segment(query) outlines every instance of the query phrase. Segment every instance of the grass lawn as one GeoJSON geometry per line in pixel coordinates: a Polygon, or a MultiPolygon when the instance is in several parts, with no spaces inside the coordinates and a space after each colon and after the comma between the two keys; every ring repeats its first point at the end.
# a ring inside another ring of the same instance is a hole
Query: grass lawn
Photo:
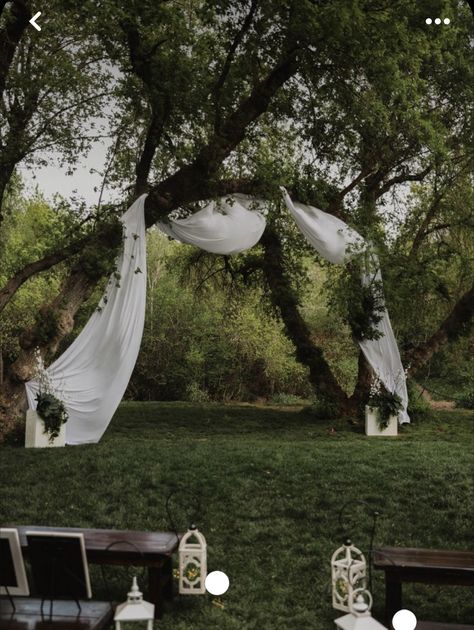
{"type": "MultiPolygon", "coordinates": [[[[381,512],[375,544],[465,549],[474,549],[474,414],[466,411],[438,412],[433,419],[403,428],[398,438],[365,438],[361,429],[342,422],[316,421],[302,408],[205,405],[201,406],[182,403],[122,403],[101,444],[31,451],[12,445],[0,448],[0,523],[161,530],[169,528],[164,504],[170,489],[186,490],[201,497],[201,510],[196,522],[208,540],[208,569],[226,571],[232,585],[222,600],[224,608],[216,606],[211,596],[176,598],[158,627],[163,630],[216,629],[300,629],[331,630],[336,613],[330,606],[330,555],[343,541],[338,516],[340,506],[350,499],[364,499],[381,512]]],[[[404,604],[420,618],[442,621],[474,622],[474,601],[471,588],[406,586],[404,604]]],[[[363,507],[350,507],[345,520],[355,544],[367,550],[371,520],[363,507]]],[[[122,601],[130,583],[125,569],[109,567],[105,573],[115,598],[122,601]]],[[[186,529],[195,504],[184,495],[173,502],[174,517],[180,530],[186,529]]],[[[376,572],[374,588],[375,616],[383,611],[383,577],[376,572]]],[[[107,595],[101,572],[92,566],[93,590],[96,599],[107,595]]]]}

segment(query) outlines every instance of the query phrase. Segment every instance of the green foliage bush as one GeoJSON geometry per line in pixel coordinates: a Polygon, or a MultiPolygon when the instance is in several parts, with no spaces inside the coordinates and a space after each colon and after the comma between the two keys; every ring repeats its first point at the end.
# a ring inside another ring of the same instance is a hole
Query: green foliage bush
{"type": "Polygon", "coordinates": [[[427,400],[423,396],[421,390],[417,388],[415,384],[412,380],[407,380],[407,387],[409,399],[408,408],[408,413],[412,421],[423,420],[431,419],[433,412],[427,400]]]}
{"type": "MultiPolygon", "coordinates": [[[[22,197],[20,187],[18,191],[12,191],[7,201],[14,205],[15,213],[7,214],[2,226],[2,236],[0,240],[0,287],[4,284],[15,272],[27,263],[42,257],[54,243],[56,239],[61,238],[64,230],[64,218],[60,212],[54,212],[39,194],[29,198],[22,197]]],[[[61,265],[47,272],[33,277],[19,289],[0,316],[0,348],[6,364],[13,362],[19,353],[19,333],[41,321],[39,338],[55,330],[56,323],[52,314],[46,313],[39,314],[40,307],[55,295],[64,272],[61,265]]]]}
{"type": "Polygon", "coordinates": [[[199,387],[195,382],[191,382],[188,386],[186,391],[186,395],[185,399],[190,402],[197,403],[204,403],[209,402],[210,398],[208,392],[201,389],[199,387]]]}
{"type": "Polygon", "coordinates": [[[195,402],[239,400],[254,401],[259,398],[269,398],[281,392],[301,399],[312,396],[306,370],[295,360],[293,346],[284,335],[282,325],[263,307],[261,292],[252,289],[231,295],[219,287],[205,286],[204,292],[196,292],[191,283],[180,283],[178,266],[179,258],[182,254],[182,246],[172,244],[153,231],[148,238],[148,289],[145,327],[140,354],[127,394],[129,398],[156,400],[187,400],[195,402]]]}
{"type": "Polygon", "coordinates": [[[339,405],[335,404],[335,402],[330,399],[322,397],[316,398],[311,407],[310,412],[313,417],[318,420],[330,420],[338,418],[341,416],[340,409],[339,405]]]}
{"type": "Polygon", "coordinates": [[[474,387],[461,393],[456,403],[456,407],[467,409],[474,409],[474,387]]]}
{"type": "Polygon", "coordinates": [[[272,396],[270,400],[271,403],[281,405],[289,405],[287,406],[305,404],[306,401],[300,397],[293,394],[289,394],[284,392],[280,392],[272,396]]]}

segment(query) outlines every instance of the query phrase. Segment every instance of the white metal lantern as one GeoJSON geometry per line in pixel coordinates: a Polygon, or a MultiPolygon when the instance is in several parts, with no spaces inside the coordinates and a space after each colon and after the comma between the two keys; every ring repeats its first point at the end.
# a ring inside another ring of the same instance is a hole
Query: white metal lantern
{"type": "Polygon", "coordinates": [[[115,624],[115,630],[126,630],[124,624],[141,622],[146,623],[146,630],[153,630],[153,625],[155,605],[143,600],[143,596],[138,587],[136,577],[134,577],[131,589],[128,594],[127,601],[117,606],[114,618],[115,624]]]}
{"type": "Polygon", "coordinates": [[[207,547],[206,540],[202,534],[193,524],[180,541],[179,550],[179,594],[202,594],[206,592],[205,585],[205,581],[207,573],[207,547]]]}
{"type": "Polygon", "coordinates": [[[363,554],[359,549],[352,545],[351,541],[347,540],[344,545],[335,551],[331,559],[332,579],[332,604],[335,609],[347,612],[350,612],[350,608],[354,591],[366,588],[366,578],[367,566],[365,558],[363,554]]]}
{"type": "Polygon", "coordinates": [[[335,625],[338,630],[387,630],[387,628],[381,624],[371,616],[372,597],[369,591],[363,587],[352,591],[348,601],[350,613],[335,620],[335,625]]]}

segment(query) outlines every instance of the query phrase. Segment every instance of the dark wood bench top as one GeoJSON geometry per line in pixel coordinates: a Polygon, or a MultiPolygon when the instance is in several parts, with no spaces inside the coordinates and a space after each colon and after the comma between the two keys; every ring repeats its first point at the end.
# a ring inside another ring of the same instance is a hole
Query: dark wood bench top
{"type": "MultiPolygon", "coordinates": [[[[389,627],[393,615],[402,608],[402,582],[417,582],[431,584],[474,586],[474,551],[468,551],[389,547],[382,547],[374,550],[374,568],[383,570],[385,574],[385,623],[389,627]]],[[[418,621],[417,630],[474,630],[474,626],[434,622],[418,621]]]]}
{"type": "Polygon", "coordinates": [[[378,569],[388,570],[393,569],[420,569],[429,570],[434,572],[443,571],[452,571],[470,574],[474,577],[474,551],[421,549],[415,548],[382,547],[374,551],[374,567],[378,569]]]}
{"type": "Polygon", "coordinates": [[[420,621],[416,625],[416,630],[474,630],[474,625],[457,624],[432,622],[420,621]]]}
{"type": "Polygon", "coordinates": [[[1,597],[0,602],[0,630],[105,630],[113,617],[113,612],[108,602],[80,601],[81,609],[80,615],[75,602],[58,600],[54,602],[52,620],[49,616],[49,602],[45,602],[43,609],[45,615],[41,617],[41,599],[16,597],[14,599],[16,609],[14,613],[7,598],[1,597]]]}
{"type": "Polygon", "coordinates": [[[88,562],[92,564],[134,566],[143,566],[148,568],[148,593],[147,597],[155,606],[155,615],[158,619],[163,613],[165,599],[172,599],[173,591],[172,556],[177,549],[182,534],[177,535],[171,532],[153,532],[126,530],[116,530],[81,528],[49,527],[31,525],[27,526],[9,525],[15,527],[18,531],[23,553],[27,558],[28,550],[26,535],[27,531],[57,532],[68,533],[81,532],[84,536],[85,547],[88,562]]]}
{"type": "Polygon", "coordinates": [[[140,564],[145,564],[164,557],[170,557],[177,548],[179,543],[176,534],[169,532],[154,532],[123,530],[116,530],[81,528],[47,527],[30,525],[32,526],[15,526],[18,530],[21,546],[27,550],[26,531],[54,531],[68,533],[83,532],[88,559],[93,562],[104,555],[111,556],[117,561],[136,562],[140,564]]]}

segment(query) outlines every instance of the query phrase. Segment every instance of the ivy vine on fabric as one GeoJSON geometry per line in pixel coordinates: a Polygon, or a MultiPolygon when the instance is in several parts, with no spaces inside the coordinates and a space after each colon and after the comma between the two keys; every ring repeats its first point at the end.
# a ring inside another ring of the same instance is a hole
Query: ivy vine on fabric
{"type": "Polygon", "coordinates": [[[359,285],[356,289],[352,291],[348,303],[348,309],[347,318],[353,334],[358,341],[379,339],[382,335],[377,327],[382,318],[384,307],[381,291],[379,287],[375,283],[368,286],[363,286],[359,285]]]}
{"type": "Polygon", "coordinates": [[[360,279],[360,273],[357,266],[353,265],[353,269],[345,271],[341,276],[336,290],[331,291],[330,303],[332,307],[339,311],[350,327],[352,334],[356,341],[375,340],[381,338],[382,334],[378,329],[378,325],[382,319],[385,306],[384,304],[382,282],[373,280],[369,285],[363,285],[360,279]]]}

